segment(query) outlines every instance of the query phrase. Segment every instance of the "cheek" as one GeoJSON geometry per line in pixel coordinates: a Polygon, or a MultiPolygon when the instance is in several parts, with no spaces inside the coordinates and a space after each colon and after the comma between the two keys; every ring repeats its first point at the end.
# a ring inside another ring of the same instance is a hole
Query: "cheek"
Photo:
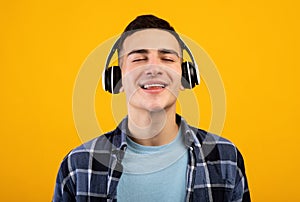
{"type": "Polygon", "coordinates": [[[181,65],[177,65],[169,69],[169,71],[168,71],[170,76],[175,80],[179,80],[181,81],[182,72],[181,65]]]}
{"type": "Polygon", "coordinates": [[[122,79],[123,83],[126,83],[128,81],[131,74],[130,72],[131,72],[130,66],[129,68],[126,64],[121,67],[122,79]]]}
{"type": "Polygon", "coordinates": [[[181,63],[178,65],[177,66],[176,71],[179,76],[181,76],[182,72],[182,70],[181,63]]]}
{"type": "Polygon", "coordinates": [[[137,73],[139,72],[130,68],[125,68],[127,67],[123,68],[122,69],[122,82],[125,92],[130,92],[136,90],[136,85],[139,73],[137,73]]]}
{"type": "Polygon", "coordinates": [[[137,68],[131,64],[130,65],[127,61],[125,62],[124,60],[124,63],[121,68],[122,72],[122,77],[128,76],[129,74],[133,75],[131,74],[136,74],[135,72],[137,68]]]}

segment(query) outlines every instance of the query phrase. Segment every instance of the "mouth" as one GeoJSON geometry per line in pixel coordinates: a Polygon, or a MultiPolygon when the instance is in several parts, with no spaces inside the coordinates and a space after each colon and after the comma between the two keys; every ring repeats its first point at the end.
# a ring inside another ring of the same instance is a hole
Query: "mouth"
{"type": "Polygon", "coordinates": [[[166,84],[158,83],[152,83],[150,84],[145,84],[140,86],[142,89],[149,90],[162,89],[166,87],[166,84]]]}

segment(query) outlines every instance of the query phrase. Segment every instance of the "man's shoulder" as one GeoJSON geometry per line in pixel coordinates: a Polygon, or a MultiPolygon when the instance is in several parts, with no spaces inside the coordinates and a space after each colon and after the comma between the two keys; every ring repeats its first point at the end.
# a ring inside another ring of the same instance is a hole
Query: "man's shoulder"
{"type": "Polygon", "coordinates": [[[235,147],[234,143],[232,142],[228,139],[219,135],[212,133],[200,128],[192,127],[194,126],[189,126],[189,127],[194,133],[197,139],[202,144],[208,144],[225,145],[230,145],[233,147],[235,147]]]}
{"type": "Polygon", "coordinates": [[[236,146],[233,142],[226,138],[206,131],[205,130],[193,127],[190,127],[194,133],[195,135],[196,140],[196,144],[199,143],[196,146],[202,150],[207,160],[215,161],[218,160],[232,160],[236,161],[239,152],[236,146]]]}
{"type": "Polygon", "coordinates": [[[82,165],[86,165],[90,160],[92,156],[94,158],[97,157],[102,156],[106,156],[110,155],[111,151],[118,147],[116,145],[120,144],[121,138],[120,139],[121,134],[118,130],[114,130],[98,136],[84,143],[73,149],[68,153],[64,159],[64,161],[68,161],[72,164],[76,164],[78,167],[78,164],[82,165]]]}
{"type": "Polygon", "coordinates": [[[73,149],[71,152],[73,154],[85,152],[92,152],[96,153],[104,150],[110,150],[118,145],[121,141],[121,131],[120,133],[118,129],[115,129],[115,130],[102,134],[88,141],[73,149]]]}

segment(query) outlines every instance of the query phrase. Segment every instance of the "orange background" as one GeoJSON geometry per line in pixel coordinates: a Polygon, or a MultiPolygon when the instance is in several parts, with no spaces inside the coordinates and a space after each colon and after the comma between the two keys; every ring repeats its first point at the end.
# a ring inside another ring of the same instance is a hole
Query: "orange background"
{"type": "MultiPolygon", "coordinates": [[[[297,1],[261,1],[257,0],[249,1],[205,1],[201,0],[175,1],[139,1],[135,0],[121,1],[45,1],[9,1],[0,3],[1,38],[0,85],[1,98],[0,103],[1,121],[0,130],[2,139],[0,144],[1,162],[1,175],[0,201],[49,201],[52,197],[56,174],[61,160],[71,149],[82,144],[74,126],[72,110],[72,96],[74,84],[82,63],[92,50],[104,41],[120,33],[129,22],[139,14],[152,13],[171,22],[178,32],[188,36],[202,46],[212,58],[219,70],[226,90],[227,108],[226,121],[222,135],[235,143],[242,152],[245,160],[252,200],[260,202],[291,201],[300,201],[298,182],[300,178],[298,172],[300,168],[298,147],[300,138],[298,133],[299,95],[298,79],[299,75],[299,6],[297,1]]],[[[98,106],[110,103],[111,96],[99,90],[96,98],[98,106]]],[[[113,129],[115,124],[110,117],[102,123],[105,131],[113,129]]],[[[96,112],[98,117],[111,116],[110,110],[96,112]]],[[[207,117],[200,126],[207,130],[207,117]]],[[[196,91],[205,91],[206,85],[201,85],[196,91]]],[[[200,99],[202,94],[196,96],[200,99]]]]}

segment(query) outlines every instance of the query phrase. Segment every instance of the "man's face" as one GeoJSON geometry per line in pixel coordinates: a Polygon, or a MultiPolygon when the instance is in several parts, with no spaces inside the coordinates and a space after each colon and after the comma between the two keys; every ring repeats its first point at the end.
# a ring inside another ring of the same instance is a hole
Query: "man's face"
{"type": "Polygon", "coordinates": [[[181,50],[178,42],[173,35],[166,31],[155,29],[146,29],[134,33],[126,38],[123,44],[122,55],[122,83],[126,96],[128,105],[136,109],[141,109],[151,111],[163,110],[171,107],[175,107],[176,101],[181,85],[181,50]]]}

